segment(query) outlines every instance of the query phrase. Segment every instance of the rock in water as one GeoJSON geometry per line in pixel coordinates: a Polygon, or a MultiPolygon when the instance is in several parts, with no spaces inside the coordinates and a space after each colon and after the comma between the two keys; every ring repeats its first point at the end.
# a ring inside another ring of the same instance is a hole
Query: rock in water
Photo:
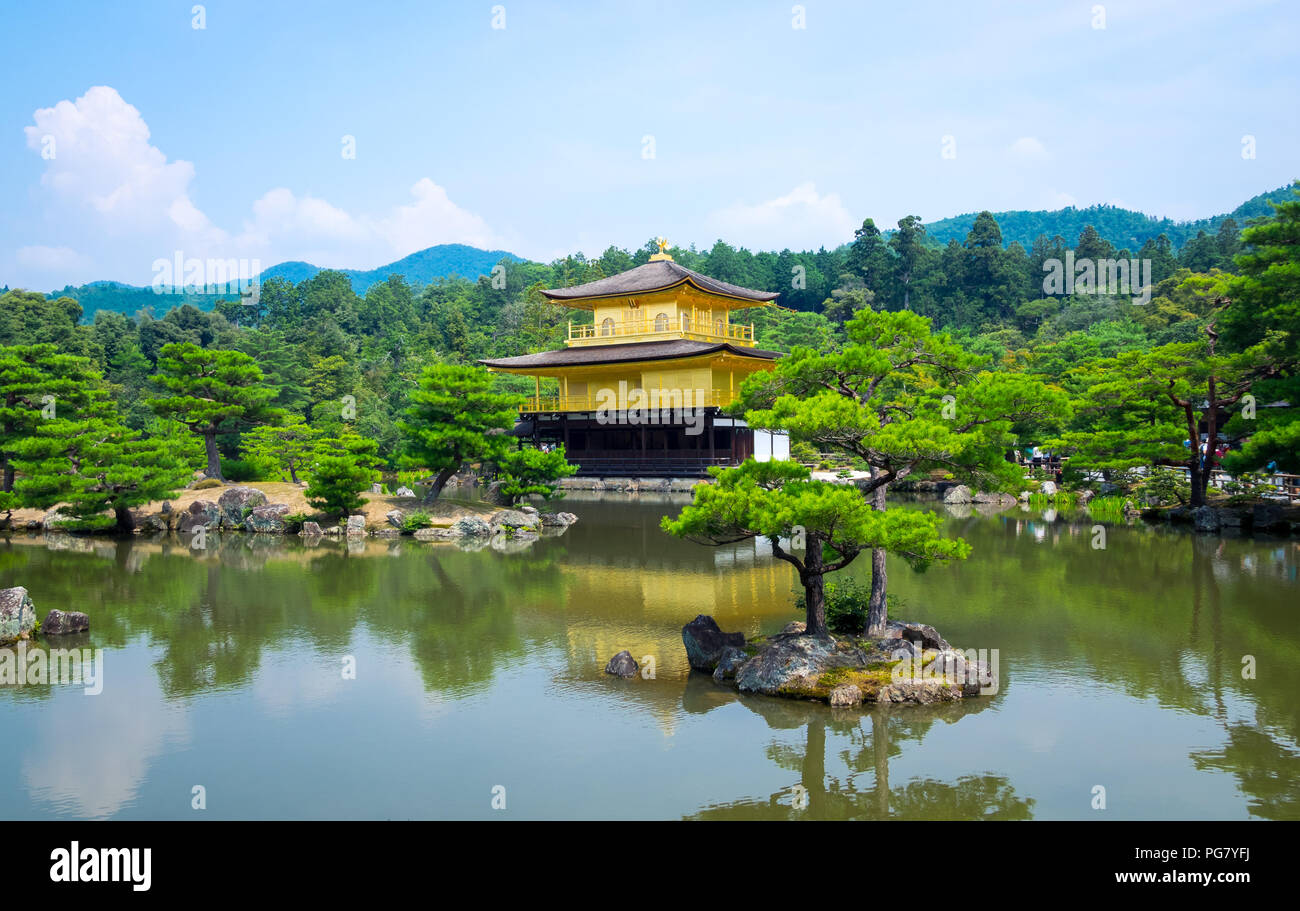
{"type": "Polygon", "coordinates": [[[725,646],[713,672],[713,681],[721,683],[734,679],[739,669],[750,657],[744,650],[734,646],[725,646]]]}
{"type": "Polygon", "coordinates": [[[828,699],[829,704],[834,707],[853,706],[860,704],[863,700],[863,695],[858,686],[850,684],[843,684],[833,688],[830,692],[828,699]]]}
{"type": "Polygon", "coordinates": [[[941,637],[934,627],[918,623],[891,620],[887,622],[886,630],[882,638],[889,639],[905,639],[914,643],[918,643],[925,649],[947,650],[951,648],[948,642],[941,637]]]}
{"type": "Polygon", "coordinates": [[[222,524],[229,528],[236,529],[243,527],[245,517],[256,507],[266,505],[268,501],[264,493],[257,489],[245,486],[237,486],[226,490],[218,498],[217,504],[220,509],[222,524]]]}
{"type": "Polygon", "coordinates": [[[245,527],[247,531],[255,533],[276,534],[283,534],[287,528],[285,520],[289,512],[289,506],[285,504],[271,504],[254,507],[245,520],[245,527]]]}
{"type": "Polygon", "coordinates": [[[689,664],[693,669],[713,673],[726,647],[744,648],[745,642],[743,633],[723,633],[712,617],[707,615],[699,615],[682,628],[682,637],[687,652],[689,664]]]}
{"type": "Polygon", "coordinates": [[[218,530],[222,517],[222,511],[218,504],[212,501],[200,499],[190,503],[185,512],[181,513],[175,524],[177,532],[183,534],[188,533],[198,527],[203,527],[209,530],[218,530]]]}
{"type": "Polygon", "coordinates": [[[323,533],[318,523],[311,521],[304,521],[300,534],[304,537],[320,537],[323,533]]]}
{"type": "Polygon", "coordinates": [[[1040,488],[1040,493],[1047,496],[1055,496],[1058,492],[1058,488],[1055,482],[1051,481],[1044,481],[1040,488]]]}
{"type": "Polygon", "coordinates": [[[66,612],[55,609],[49,612],[41,625],[41,633],[46,636],[63,635],[87,631],[89,627],[89,618],[85,613],[75,612],[66,612]]]}
{"type": "Polygon", "coordinates": [[[457,519],[451,526],[453,533],[459,537],[491,537],[493,528],[484,520],[476,516],[466,516],[457,519]]]}
{"type": "Polygon", "coordinates": [[[1214,533],[1220,531],[1221,523],[1219,511],[1211,506],[1202,506],[1193,510],[1193,517],[1194,527],[1197,532],[1214,533]]]}
{"type": "Polygon", "coordinates": [[[35,614],[34,605],[26,589],[22,587],[0,589],[0,645],[30,634],[35,624],[35,614]]]}
{"type": "Polygon", "coordinates": [[[639,666],[628,650],[623,650],[612,657],[605,667],[604,673],[625,678],[630,678],[636,676],[639,670],[639,666]]]}
{"type": "Polygon", "coordinates": [[[364,537],[366,533],[365,515],[351,515],[347,519],[346,533],[348,537],[364,537]]]}
{"type": "Polygon", "coordinates": [[[402,531],[406,516],[402,510],[398,509],[393,509],[386,514],[386,519],[390,525],[402,531]]]}
{"type": "Polygon", "coordinates": [[[972,495],[969,487],[962,485],[957,485],[947,489],[943,495],[943,502],[961,504],[972,502],[972,495]]]}

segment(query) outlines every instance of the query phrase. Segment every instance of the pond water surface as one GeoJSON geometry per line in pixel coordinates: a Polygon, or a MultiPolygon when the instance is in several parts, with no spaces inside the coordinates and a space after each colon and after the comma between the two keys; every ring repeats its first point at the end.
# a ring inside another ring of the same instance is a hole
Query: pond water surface
{"type": "MultiPolygon", "coordinates": [[[[997,695],[943,706],[840,709],[738,694],[688,670],[679,628],[700,612],[748,635],[776,631],[793,618],[794,571],[752,543],[712,549],[668,538],[657,525],[683,498],[587,494],[564,501],[581,520],[564,534],[515,552],[372,539],[358,545],[228,535],[196,553],[176,541],[0,538],[0,586],[25,585],[42,616],[54,607],[88,612],[92,632],[58,643],[103,650],[103,692],[90,696],[72,685],[0,686],[0,817],[7,818],[898,818],[1300,818],[1300,540],[1220,539],[1145,527],[1110,527],[1104,550],[1095,548],[1091,523],[1054,522],[1016,508],[997,515],[946,513],[948,530],[974,545],[969,561],[919,574],[892,563],[890,582],[907,618],[934,624],[956,647],[998,649],[1001,681],[997,695]],[[623,648],[654,661],[655,679],[618,680],[601,673],[608,658],[623,648]],[[204,790],[206,810],[192,808],[196,785],[204,790]],[[1105,789],[1105,810],[1093,809],[1097,786],[1105,789]]],[[[845,570],[865,578],[869,559],[845,570]]]]}

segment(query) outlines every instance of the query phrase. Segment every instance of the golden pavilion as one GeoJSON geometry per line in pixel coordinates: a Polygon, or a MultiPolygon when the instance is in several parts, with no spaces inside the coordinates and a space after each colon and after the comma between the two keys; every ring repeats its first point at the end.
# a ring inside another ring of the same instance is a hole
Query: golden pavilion
{"type": "Polygon", "coordinates": [[[782,435],[752,430],[741,420],[720,415],[720,408],[733,400],[743,379],[757,371],[770,369],[779,353],[754,347],[753,325],[733,323],[730,315],[737,309],[772,305],[778,294],[747,289],[714,279],[677,264],[659,240],[660,251],[639,267],[585,284],[541,292],[554,303],[592,313],[592,322],[570,323],[566,348],[479,362],[493,370],[534,377],[534,395],[524,407],[514,434],[532,438],[537,445],[562,444],[583,475],[703,476],[710,465],[734,465],[750,456],[760,459],[788,457],[788,440],[782,435]],[[542,395],[542,378],[553,379],[557,394],[542,395]]]}

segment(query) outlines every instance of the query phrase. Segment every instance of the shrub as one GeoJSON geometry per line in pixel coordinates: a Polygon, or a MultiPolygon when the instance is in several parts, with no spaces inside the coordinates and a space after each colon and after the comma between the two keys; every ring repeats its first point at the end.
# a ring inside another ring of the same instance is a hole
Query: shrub
{"type": "Polygon", "coordinates": [[[262,480],[262,466],[257,462],[246,459],[221,459],[221,466],[222,473],[226,480],[233,482],[245,482],[262,480]]]}
{"type": "Polygon", "coordinates": [[[406,515],[402,522],[402,530],[406,532],[413,532],[420,529],[431,527],[433,523],[431,517],[427,512],[421,511],[417,511],[406,515]]]}
{"type": "Polygon", "coordinates": [[[215,488],[223,486],[222,481],[214,478],[206,478],[192,485],[191,489],[202,490],[215,488]]]}
{"type": "MultiPolygon", "coordinates": [[[[840,580],[827,583],[825,587],[825,605],[827,625],[831,632],[840,635],[860,635],[866,623],[870,594],[870,585],[860,583],[852,577],[846,577],[840,580]]],[[[905,606],[901,599],[889,593],[886,599],[890,616],[897,615],[905,606]]],[[[806,611],[805,596],[801,592],[796,599],[796,606],[801,611],[806,611]]]]}
{"type": "Polygon", "coordinates": [[[291,533],[296,533],[300,531],[305,523],[313,518],[311,514],[303,513],[294,513],[285,516],[283,520],[287,531],[291,533]]]}

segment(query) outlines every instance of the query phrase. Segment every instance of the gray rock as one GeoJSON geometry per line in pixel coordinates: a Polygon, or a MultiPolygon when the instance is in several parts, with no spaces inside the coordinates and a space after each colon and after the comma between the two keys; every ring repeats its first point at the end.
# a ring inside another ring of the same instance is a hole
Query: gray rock
{"type": "Polygon", "coordinates": [[[1224,508],[1219,511],[1221,525],[1225,527],[1242,528],[1249,528],[1253,522],[1253,511],[1245,508],[1224,508]]]}
{"type": "Polygon", "coordinates": [[[1015,505],[1017,501],[1016,498],[1006,493],[995,492],[991,493],[981,492],[973,495],[972,502],[979,504],[991,505],[1001,507],[1009,507],[1015,505]]]}
{"type": "Polygon", "coordinates": [[[951,648],[948,642],[940,636],[936,630],[931,626],[918,623],[893,620],[888,620],[883,639],[905,639],[918,644],[925,648],[931,648],[941,650],[946,650],[951,648]]]}
{"type": "Polygon", "coordinates": [[[722,651],[717,664],[713,672],[713,680],[720,683],[734,679],[738,670],[750,657],[743,649],[733,646],[725,646],[722,651]]]}
{"type": "Polygon", "coordinates": [[[712,673],[716,667],[725,648],[730,646],[742,649],[746,643],[743,633],[723,633],[712,617],[707,615],[699,615],[682,628],[682,636],[691,669],[712,673]]]}
{"type": "Polygon", "coordinates": [[[1195,531],[1205,533],[1214,533],[1219,531],[1221,527],[1220,513],[1217,509],[1207,506],[1202,506],[1193,510],[1193,522],[1195,531]]]}
{"type": "Polygon", "coordinates": [[[1085,489],[1080,492],[1078,498],[1080,505],[1086,506],[1096,495],[1096,494],[1092,489],[1085,489]]]}
{"type": "Polygon", "coordinates": [[[1017,499],[1021,502],[1028,502],[1031,496],[1030,492],[1027,490],[1022,490],[1017,499]]]}
{"type": "Polygon", "coordinates": [[[284,534],[287,529],[286,517],[288,516],[290,507],[285,504],[270,504],[254,507],[251,512],[246,518],[244,524],[245,529],[250,532],[264,534],[284,534]]]}
{"type": "Polygon", "coordinates": [[[365,516],[361,515],[351,515],[347,517],[346,530],[347,537],[353,538],[364,537],[366,533],[366,523],[365,516]]]}
{"type": "Polygon", "coordinates": [[[574,514],[566,512],[560,512],[558,513],[543,513],[539,516],[542,526],[566,528],[578,520],[574,514]]]}
{"type": "Polygon", "coordinates": [[[949,488],[943,493],[943,502],[953,504],[969,503],[972,502],[972,495],[969,487],[960,484],[949,488]]]}
{"type": "Polygon", "coordinates": [[[456,531],[451,528],[439,527],[429,527],[416,530],[413,535],[416,540],[423,541],[443,541],[452,540],[461,537],[456,531]]]}
{"type": "Polygon", "coordinates": [[[35,611],[33,603],[25,587],[13,587],[0,590],[0,643],[5,643],[29,636],[35,625],[35,611]]]}
{"type": "Polygon", "coordinates": [[[391,526],[399,530],[403,529],[404,522],[406,518],[406,514],[400,509],[393,509],[386,514],[386,520],[391,526]]]}
{"type": "Polygon", "coordinates": [[[1285,518],[1281,506],[1273,504],[1261,504],[1254,507],[1252,518],[1253,527],[1257,530],[1276,533],[1286,533],[1289,524],[1285,518]]]}
{"type": "Polygon", "coordinates": [[[67,612],[55,609],[49,612],[41,625],[41,634],[45,636],[63,635],[87,631],[89,627],[89,618],[85,613],[75,612],[67,612]]]}
{"type": "Polygon", "coordinates": [[[304,521],[300,534],[304,537],[314,538],[321,537],[323,533],[318,523],[311,521],[304,521]]]}
{"type": "Polygon", "coordinates": [[[164,501],[161,508],[161,512],[165,514],[171,514],[174,510],[172,503],[169,501],[164,501]]]}
{"type": "Polygon", "coordinates": [[[877,703],[906,703],[929,704],[956,700],[962,698],[962,686],[955,684],[951,684],[935,679],[924,679],[916,681],[910,680],[893,682],[881,687],[876,696],[877,703]]]}
{"type": "Polygon", "coordinates": [[[44,531],[52,531],[60,529],[67,523],[74,521],[73,517],[66,514],[56,508],[45,515],[41,521],[41,526],[44,531]]]}
{"type": "Polygon", "coordinates": [[[811,689],[822,674],[834,668],[850,666],[865,666],[867,659],[865,653],[855,648],[839,648],[833,638],[800,635],[776,637],[740,667],[736,675],[736,684],[741,691],[776,695],[799,696],[802,691],[811,689]]]}
{"type": "Polygon", "coordinates": [[[457,537],[486,538],[492,536],[492,528],[488,522],[477,516],[464,516],[453,522],[451,529],[457,537]]]}
{"type": "Polygon", "coordinates": [[[636,676],[639,670],[639,666],[628,650],[623,650],[612,657],[605,667],[604,673],[625,678],[631,678],[636,676]]]}
{"type": "Polygon", "coordinates": [[[806,621],[790,621],[781,631],[779,635],[803,635],[806,631],[806,621]]]}
{"type": "Polygon", "coordinates": [[[376,483],[372,484],[370,492],[373,494],[382,494],[383,490],[381,484],[376,483]]]}
{"type": "Polygon", "coordinates": [[[521,529],[532,530],[539,530],[542,523],[537,515],[530,515],[521,511],[512,509],[504,509],[493,513],[488,521],[492,530],[503,529],[510,531],[521,529]]]}
{"type": "Polygon", "coordinates": [[[401,498],[411,498],[416,496],[415,492],[410,487],[402,486],[395,491],[394,496],[401,498]]]}
{"type": "Polygon", "coordinates": [[[1052,481],[1046,481],[1042,483],[1039,493],[1048,496],[1055,496],[1058,492],[1058,488],[1056,483],[1052,481]]]}
{"type": "Polygon", "coordinates": [[[225,527],[237,529],[243,527],[245,518],[255,507],[267,505],[268,501],[264,493],[256,488],[244,486],[236,486],[223,491],[219,497],[217,503],[220,509],[220,521],[225,527]]]}
{"type": "Polygon", "coordinates": [[[842,684],[831,689],[828,699],[829,705],[836,707],[857,706],[863,701],[863,695],[858,686],[851,684],[842,684]]]}
{"type": "Polygon", "coordinates": [[[208,500],[199,499],[191,502],[185,511],[181,513],[175,523],[175,527],[178,533],[185,534],[200,526],[204,527],[209,530],[217,530],[220,526],[222,519],[222,511],[218,503],[208,500]]]}

